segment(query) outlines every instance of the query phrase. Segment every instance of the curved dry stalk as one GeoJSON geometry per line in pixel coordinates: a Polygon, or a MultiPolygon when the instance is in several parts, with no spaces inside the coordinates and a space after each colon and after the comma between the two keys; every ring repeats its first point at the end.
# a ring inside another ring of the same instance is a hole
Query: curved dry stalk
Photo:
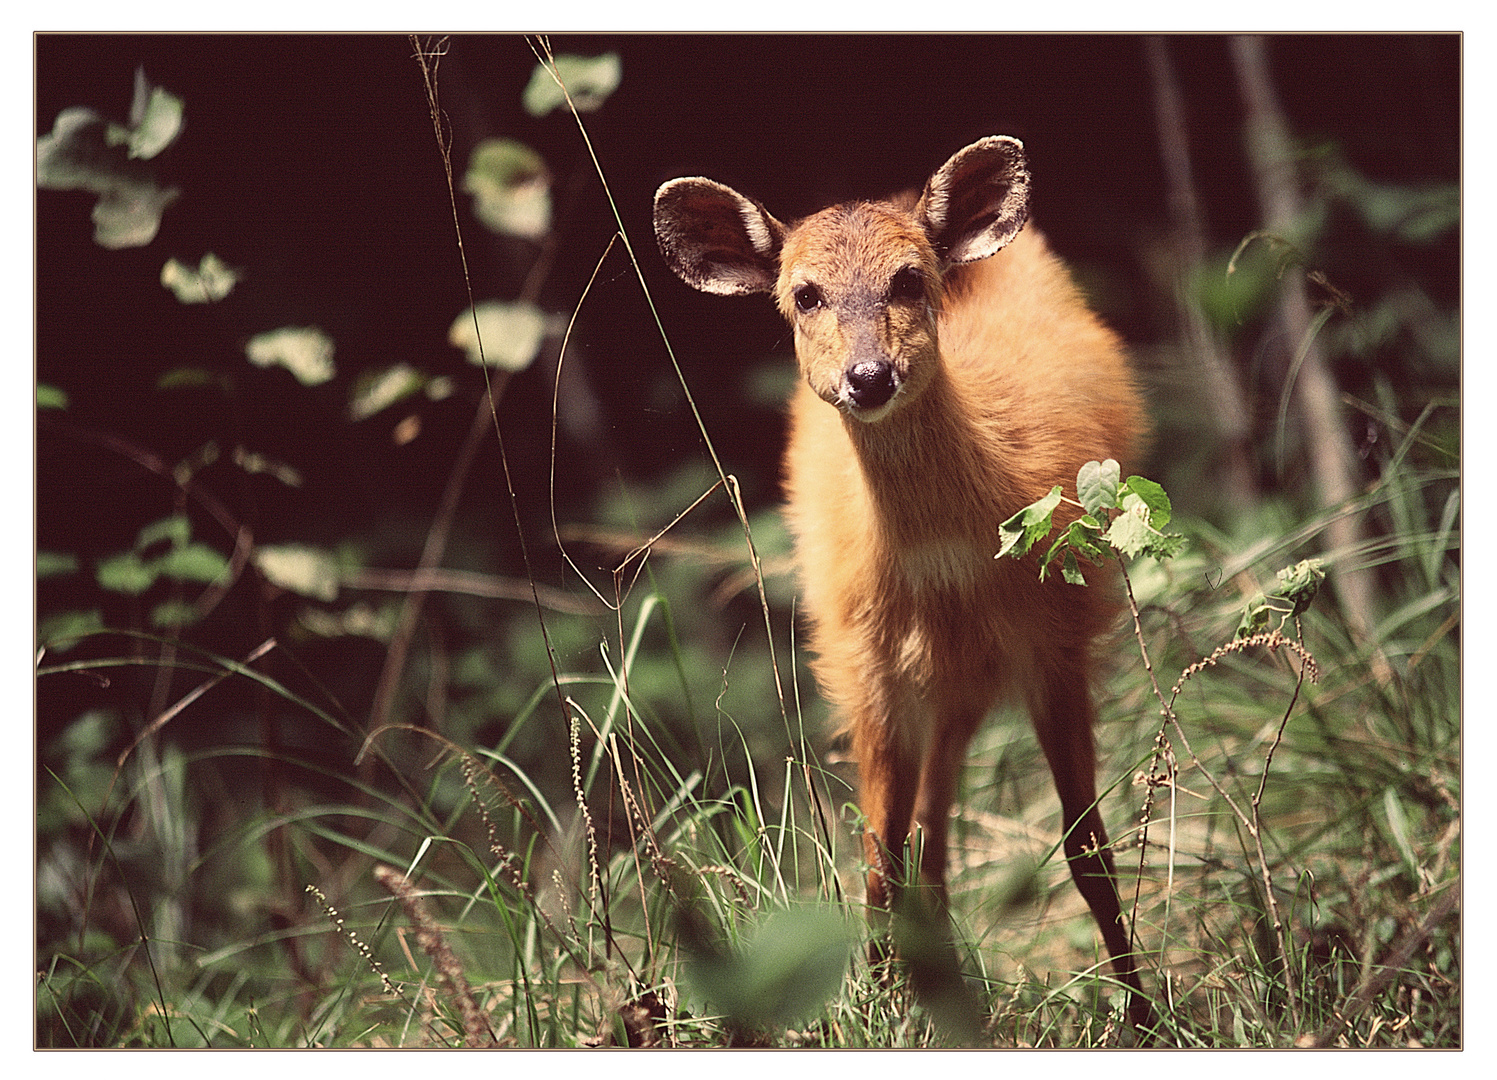
{"type": "Polygon", "coordinates": [[[461,965],[435,921],[431,917],[421,896],[403,874],[391,867],[380,864],[373,869],[374,877],[398,900],[416,931],[417,941],[431,959],[441,982],[445,985],[459,1009],[464,1035],[464,1046],[471,1048],[497,1046],[497,1039],[478,1005],[461,965]]]}
{"type": "MultiPolygon", "coordinates": [[[[1253,839],[1264,892],[1282,964],[1291,1021],[1297,1028],[1301,1021],[1298,990],[1279,906],[1275,897],[1269,863],[1263,842],[1260,807],[1274,753],[1280,743],[1306,677],[1318,682],[1318,665],[1300,640],[1286,638],[1279,629],[1234,639],[1220,646],[1209,656],[1186,668],[1173,688],[1165,712],[1167,726],[1172,727],[1181,745],[1190,756],[1192,763],[1208,781],[1253,839]],[[1256,646],[1272,649],[1287,648],[1301,658],[1296,684],[1266,756],[1258,788],[1250,800],[1250,811],[1244,811],[1194,752],[1173,708],[1173,704],[1186,681],[1197,673],[1215,665],[1226,656],[1256,646]]],[[[1171,758],[1170,778],[1173,791],[1174,762],[1171,758]]]]}
{"type": "Polygon", "coordinates": [[[1175,798],[1178,765],[1166,731],[1171,728],[1194,765],[1218,793],[1254,841],[1259,870],[1281,960],[1292,1024],[1297,1028],[1301,1021],[1298,990],[1262,837],[1261,805],[1271,765],[1305,680],[1318,681],[1318,663],[1303,644],[1300,620],[1295,619],[1296,639],[1287,638],[1279,629],[1236,638],[1218,647],[1209,655],[1185,668],[1166,700],[1156,677],[1142,629],[1141,617],[1126,569],[1119,559],[1135,636],[1164,721],[1156,735],[1153,762],[1146,776],[1147,792],[1141,814],[1139,872],[1130,920],[1130,934],[1141,897],[1141,884],[1155,790],[1162,785],[1170,789],[1170,841],[1166,898],[1166,923],[1173,886],[1175,798]],[[1198,672],[1214,666],[1226,656],[1259,646],[1272,650],[1283,648],[1295,653],[1301,660],[1296,683],[1265,758],[1258,787],[1246,813],[1196,755],[1173,707],[1185,683],[1198,672]]]}

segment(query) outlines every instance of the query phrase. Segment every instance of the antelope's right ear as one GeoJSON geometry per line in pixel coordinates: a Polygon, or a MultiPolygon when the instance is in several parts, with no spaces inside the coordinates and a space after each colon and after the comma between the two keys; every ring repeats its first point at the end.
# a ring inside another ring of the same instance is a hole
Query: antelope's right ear
{"type": "Polygon", "coordinates": [[[787,230],[759,204],[714,181],[696,177],[670,180],[657,190],[654,203],[654,226],[660,250],[673,271],[689,285],[707,293],[730,295],[772,291],[777,279],[780,247],[787,230]]]}

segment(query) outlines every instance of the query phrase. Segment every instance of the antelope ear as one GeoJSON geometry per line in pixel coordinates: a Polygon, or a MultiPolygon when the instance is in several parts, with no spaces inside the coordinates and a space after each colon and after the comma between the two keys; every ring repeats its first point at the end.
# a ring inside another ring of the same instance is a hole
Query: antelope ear
{"type": "Polygon", "coordinates": [[[702,178],[679,178],[663,184],[655,193],[654,224],[658,244],[670,268],[686,283],[704,292],[727,295],[772,291],[777,278],[780,248],[786,231],[761,205],[716,182],[702,178]]]}
{"type": "Polygon", "coordinates": [[[1008,244],[1021,231],[1027,219],[1030,178],[1021,141],[1007,136],[990,136],[972,144],[955,154],[930,177],[916,207],[916,215],[938,255],[949,264],[970,262],[989,257],[1008,244]]]}

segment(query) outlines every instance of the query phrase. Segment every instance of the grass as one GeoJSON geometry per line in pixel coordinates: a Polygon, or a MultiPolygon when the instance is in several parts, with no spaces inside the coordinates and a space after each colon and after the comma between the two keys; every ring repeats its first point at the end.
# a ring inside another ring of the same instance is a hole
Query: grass
{"type": "MultiPolygon", "coordinates": [[[[655,559],[616,623],[626,636],[598,639],[602,669],[536,679],[533,710],[513,722],[546,728],[540,757],[400,727],[370,737],[369,752],[402,783],[364,782],[283,751],[276,766],[342,790],[318,800],[303,782],[279,810],[245,813],[200,850],[212,776],[246,764],[243,746],[187,752],[145,738],[115,777],[77,750],[98,745],[105,717],[80,717],[43,790],[42,811],[88,832],[87,844],[43,847],[41,892],[68,876],[86,920],[47,941],[38,982],[38,1041],[48,1045],[253,1046],[640,1045],[943,1046],[964,1029],[905,984],[883,985],[867,969],[849,767],[819,753],[820,709],[786,661],[787,711],[778,723],[767,649],[743,640],[725,664],[693,649],[716,577],[688,556],[655,559]],[[569,731],[553,735],[556,693],[566,700],[569,731]]],[[[1419,528],[1381,557],[1385,570],[1429,591],[1388,618],[1383,638],[1358,649],[1317,605],[1302,620],[1320,681],[1300,684],[1298,657],[1284,649],[1233,651],[1185,681],[1167,724],[1125,632],[1099,739],[1107,754],[1105,800],[1135,927],[1166,1046],[1459,1046],[1460,705],[1450,579],[1429,553],[1448,533],[1419,528]],[[1136,826],[1146,798],[1152,806],[1144,850],[1136,826]]],[[[1057,853],[1058,804],[1024,718],[1002,713],[984,731],[965,771],[965,797],[953,835],[953,911],[966,987],[983,1015],[978,1046],[1109,1046],[1131,1041],[1091,922],[1057,853]]],[[[1180,582],[1233,557],[1201,529],[1192,556],[1135,574],[1144,637],[1162,684],[1232,632],[1240,596],[1180,582]]],[[[337,710],[275,683],[282,703],[338,726],[337,710]]],[[[67,661],[43,668],[44,679],[86,669],[67,661]]],[[[245,693],[249,669],[218,660],[245,693]]]]}

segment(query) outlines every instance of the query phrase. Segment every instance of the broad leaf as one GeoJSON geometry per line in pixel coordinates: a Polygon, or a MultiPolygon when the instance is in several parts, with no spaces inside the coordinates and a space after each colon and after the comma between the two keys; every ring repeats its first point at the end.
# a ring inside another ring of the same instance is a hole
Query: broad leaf
{"type": "Polygon", "coordinates": [[[58,114],[51,132],[39,137],[36,144],[36,181],[38,188],[89,191],[99,196],[92,213],[97,244],[110,249],[146,246],[156,237],[164,209],[179,195],[178,190],[161,186],[141,162],[160,153],[177,138],[182,128],[183,106],[181,100],[146,83],[143,70],[138,70],[129,126],[108,122],[90,107],[71,107],[58,114]]]}
{"type": "Polygon", "coordinates": [[[1297,616],[1304,613],[1313,601],[1325,576],[1322,559],[1309,559],[1279,571],[1276,576],[1277,585],[1272,595],[1288,602],[1291,608],[1290,615],[1297,616]]]}
{"type": "Polygon", "coordinates": [[[1077,479],[1078,499],[1089,514],[1100,517],[1103,510],[1116,508],[1120,474],[1120,467],[1117,461],[1109,459],[1103,462],[1089,462],[1080,469],[1077,479]]]}
{"type": "Polygon", "coordinates": [[[298,544],[264,545],[257,548],[254,557],[254,562],[268,581],[279,587],[311,598],[329,602],[337,599],[340,579],[337,563],[329,553],[314,547],[298,544]]]}
{"type": "Polygon", "coordinates": [[[124,143],[128,148],[129,157],[135,159],[150,159],[160,153],[176,140],[182,129],[185,109],[183,101],[160,87],[149,86],[143,68],[137,68],[134,98],[132,103],[129,129],[122,129],[112,125],[108,136],[111,143],[124,143]]]}
{"type": "Polygon", "coordinates": [[[155,567],[145,563],[135,551],[122,553],[102,559],[96,569],[96,580],[101,587],[112,591],[134,596],[142,594],[153,585],[157,577],[155,567]]]}
{"type": "Polygon", "coordinates": [[[1154,529],[1162,529],[1172,518],[1172,509],[1170,501],[1162,486],[1155,482],[1139,476],[1131,476],[1119,491],[1123,499],[1122,506],[1127,507],[1127,497],[1130,493],[1149,508],[1148,522],[1154,529]]]}
{"type": "Polygon", "coordinates": [[[479,143],[472,153],[462,184],[463,190],[473,196],[475,214],[486,227],[497,233],[538,240],[549,231],[551,223],[550,178],[543,159],[532,149],[512,139],[490,138],[479,143]]]}
{"type": "Polygon", "coordinates": [[[239,274],[210,251],[204,255],[195,269],[173,258],[168,259],[161,272],[161,284],[174,293],[180,303],[193,304],[217,302],[228,296],[239,280],[239,274]]]}
{"type": "Polygon", "coordinates": [[[743,939],[738,949],[698,947],[685,969],[690,989],[719,1011],[748,1026],[771,1024],[781,1027],[808,1021],[841,986],[856,940],[842,912],[826,908],[795,908],[773,912],[743,939]]]}
{"type": "Polygon", "coordinates": [[[202,543],[187,543],[168,552],[157,561],[157,568],[160,573],[177,580],[208,584],[217,580],[227,572],[229,566],[228,561],[222,554],[202,543]]]}
{"type": "Polygon", "coordinates": [[[532,116],[541,116],[564,105],[568,93],[578,112],[596,111],[601,106],[621,82],[621,63],[618,54],[609,53],[596,57],[561,55],[553,58],[555,73],[545,64],[536,65],[522,98],[526,109],[532,116]],[[566,85],[565,95],[557,80],[566,85]]]}
{"type": "Polygon", "coordinates": [[[1144,551],[1153,535],[1148,522],[1149,507],[1135,496],[1129,495],[1123,499],[1123,512],[1114,517],[1105,535],[1106,540],[1117,552],[1133,558],[1144,551]]]}
{"type": "Polygon", "coordinates": [[[484,364],[513,372],[525,369],[537,355],[546,333],[546,318],[540,310],[529,304],[490,301],[481,303],[459,315],[450,328],[448,338],[450,344],[466,351],[470,364],[484,364]]]}
{"type": "Polygon", "coordinates": [[[334,378],[335,368],[333,361],[334,343],[324,332],[314,327],[285,327],[256,335],[247,342],[246,354],[250,362],[260,367],[283,366],[303,385],[312,386],[324,383],[334,378]]]}
{"type": "Polygon", "coordinates": [[[349,408],[350,419],[357,421],[375,415],[386,408],[420,391],[426,381],[426,377],[412,366],[401,363],[378,372],[366,374],[359,379],[351,394],[349,408]]]}

